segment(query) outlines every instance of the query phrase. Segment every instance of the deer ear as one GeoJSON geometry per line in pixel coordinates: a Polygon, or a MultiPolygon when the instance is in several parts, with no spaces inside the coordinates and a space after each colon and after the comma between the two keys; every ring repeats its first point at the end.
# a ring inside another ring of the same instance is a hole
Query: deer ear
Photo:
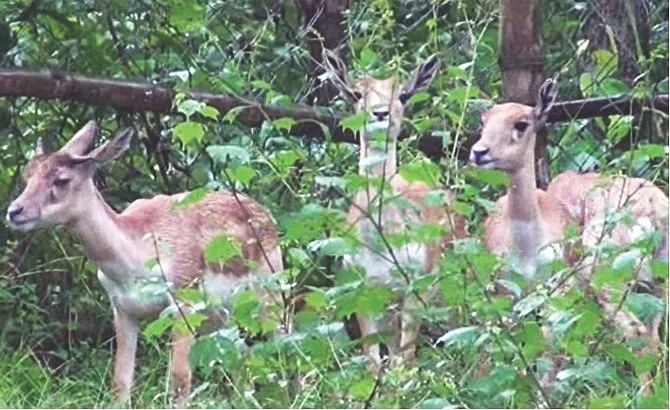
{"type": "Polygon", "coordinates": [[[117,158],[129,148],[131,139],[135,133],[134,129],[130,127],[127,127],[117,132],[115,136],[107,142],[94,150],[86,157],[88,157],[100,163],[106,162],[117,158]]]}
{"type": "Polygon", "coordinates": [[[553,106],[557,96],[557,90],[553,79],[549,78],[543,84],[540,88],[536,105],[534,109],[534,114],[537,122],[542,122],[546,121],[549,112],[553,106]]]}
{"type": "Polygon", "coordinates": [[[59,150],[72,156],[84,156],[89,152],[94,142],[97,131],[97,126],[96,122],[92,120],[85,124],[85,125],[59,150]]]}
{"type": "Polygon", "coordinates": [[[410,79],[404,85],[399,96],[400,101],[404,104],[411,98],[411,96],[420,91],[427,89],[431,84],[433,82],[440,67],[440,60],[436,55],[432,55],[414,70],[410,79]]]}
{"type": "Polygon", "coordinates": [[[53,151],[51,141],[49,138],[39,137],[36,142],[35,144],[34,155],[35,156],[47,155],[53,151]]]}

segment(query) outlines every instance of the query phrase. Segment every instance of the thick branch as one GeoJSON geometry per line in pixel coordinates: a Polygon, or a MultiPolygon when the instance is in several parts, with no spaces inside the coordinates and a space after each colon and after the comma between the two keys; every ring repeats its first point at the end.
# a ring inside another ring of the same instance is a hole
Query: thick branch
{"type": "MultiPolygon", "coordinates": [[[[58,99],[127,111],[140,112],[173,113],[177,111],[172,107],[175,90],[146,83],[126,82],[75,76],[59,73],[38,73],[26,71],[0,70],[0,97],[30,97],[44,99],[58,99]]],[[[235,117],[239,123],[248,127],[259,127],[265,119],[292,118],[298,122],[289,132],[294,135],[311,137],[321,139],[325,138],[322,127],[318,123],[324,124],[329,131],[334,142],[355,142],[356,138],[350,130],[343,130],[337,124],[347,113],[334,113],[324,108],[297,105],[285,107],[264,104],[223,94],[212,94],[200,92],[190,92],[187,97],[205,102],[215,107],[223,114],[237,107],[246,107],[235,117]]],[[[548,122],[558,122],[617,114],[634,114],[651,105],[658,110],[668,114],[668,95],[657,95],[651,100],[635,100],[630,97],[610,98],[596,98],[556,103],[549,114],[548,122]]],[[[419,148],[427,155],[434,158],[442,156],[441,139],[427,134],[419,140],[419,148]]],[[[406,137],[409,133],[405,132],[400,138],[406,137]]]]}

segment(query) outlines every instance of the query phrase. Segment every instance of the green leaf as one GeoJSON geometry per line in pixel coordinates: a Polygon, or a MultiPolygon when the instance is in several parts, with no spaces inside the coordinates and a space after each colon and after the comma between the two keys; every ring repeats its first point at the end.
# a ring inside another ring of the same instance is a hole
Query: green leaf
{"type": "Polygon", "coordinates": [[[518,284],[514,282],[507,280],[501,279],[497,279],[496,282],[500,284],[505,288],[514,294],[517,299],[521,297],[522,290],[518,284]]]}
{"type": "Polygon", "coordinates": [[[366,291],[357,298],[356,311],[364,315],[374,315],[385,311],[386,306],[393,296],[393,295],[386,287],[380,286],[372,286],[364,290],[366,291]]]}
{"type": "Polygon", "coordinates": [[[246,108],[243,106],[238,106],[230,109],[224,116],[222,120],[224,122],[228,122],[232,124],[235,121],[236,117],[246,108]]]}
{"type": "Polygon", "coordinates": [[[308,306],[313,308],[318,311],[326,307],[328,303],[327,304],[326,296],[324,292],[319,290],[316,290],[306,295],[305,300],[308,306]]]}
{"type": "Polygon", "coordinates": [[[602,81],[600,85],[600,89],[605,96],[615,96],[629,93],[630,89],[628,85],[622,81],[614,78],[607,78],[602,81]]]}
{"type": "Polygon", "coordinates": [[[471,205],[467,203],[459,201],[454,201],[452,205],[453,209],[457,214],[462,215],[467,217],[471,215],[474,211],[474,207],[471,205]]]}
{"type": "Polygon", "coordinates": [[[200,114],[207,118],[209,118],[215,120],[218,118],[219,112],[217,108],[207,105],[203,104],[200,108],[199,113],[200,111],[200,114]]]}
{"type": "Polygon", "coordinates": [[[189,32],[204,26],[204,8],[195,1],[180,1],[173,4],[170,13],[170,23],[182,32],[189,32]]]}
{"type": "Polygon", "coordinates": [[[499,170],[489,169],[469,169],[467,173],[470,177],[481,181],[493,187],[505,187],[509,186],[510,180],[509,176],[504,172],[499,170]]]}
{"type": "Polygon", "coordinates": [[[145,328],[143,332],[144,336],[149,339],[157,338],[163,334],[171,327],[174,322],[174,318],[169,315],[160,315],[159,317],[148,324],[145,328]]]}
{"type": "Polygon", "coordinates": [[[651,269],[653,277],[663,279],[667,281],[668,279],[670,268],[668,262],[656,259],[651,261],[651,269]]]}
{"type": "Polygon", "coordinates": [[[666,94],[669,92],[669,80],[667,77],[661,81],[657,84],[657,88],[658,92],[666,94]]]}
{"type": "Polygon", "coordinates": [[[232,163],[239,164],[246,164],[250,162],[251,158],[249,152],[243,147],[231,145],[213,145],[206,148],[206,150],[211,157],[218,162],[224,164],[228,164],[232,163]]]}
{"type": "Polygon", "coordinates": [[[603,49],[599,49],[594,51],[592,55],[594,62],[596,66],[596,78],[600,81],[602,81],[611,75],[615,73],[618,65],[618,56],[610,51],[603,49]]]}
{"type": "Polygon", "coordinates": [[[311,259],[307,253],[303,249],[299,248],[289,248],[287,253],[289,260],[293,266],[305,266],[310,265],[311,259]]]}
{"type": "Polygon", "coordinates": [[[353,132],[358,132],[362,128],[366,121],[367,117],[364,113],[355,114],[344,118],[340,121],[340,126],[344,129],[349,129],[353,132]]]}
{"type": "Polygon", "coordinates": [[[344,238],[340,237],[329,237],[331,238],[322,239],[313,241],[308,244],[308,249],[312,251],[316,251],[320,253],[319,254],[327,256],[343,256],[352,253],[352,248],[348,242],[344,238]]]}
{"type": "Polygon", "coordinates": [[[174,207],[177,208],[185,207],[196,204],[207,196],[211,191],[210,189],[202,187],[204,188],[198,188],[194,190],[189,192],[183,197],[179,200],[174,203],[174,207]]]}
{"type": "Polygon", "coordinates": [[[373,51],[366,47],[366,48],[362,50],[359,61],[362,68],[371,68],[372,66],[375,62],[377,58],[377,56],[373,51]]]}
{"type": "Polygon", "coordinates": [[[611,115],[610,118],[610,123],[607,130],[607,136],[608,140],[614,144],[618,143],[618,142],[630,132],[633,116],[627,116],[611,115]]]}
{"type": "Polygon", "coordinates": [[[479,326],[467,326],[451,330],[439,338],[436,343],[444,342],[445,348],[455,344],[464,344],[466,345],[471,343],[475,340],[479,333],[479,326]]]}
{"type": "Polygon", "coordinates": [[[240,244],[235,239],[230,237],[227,235],[220,235],[210,241],[205,248],[204,255],[206,261],[213,262],[224,263],[229,260],[236,257],[242,256],[242,252],[240,244]]]}
{"type": "Polygon", "coordinates": [[[199,123],[188,121],[178,124],[173,130],[174,134],[183,144],[187,145],[194,141],[200,143],[204,136],[205,130],[203,124],[199,123]]]}
{"type": "Polygon", "coordinates": [[[419,103],[427,100],[431,98],[429,93],[425,91],[421,91],[421,92],[414,93],[406,103],[405,106],[409,105],[419,103]]]}
{"type": "Polygon", "coordinates": [[[409,182],[422,182],[432,187],[433,187],[437,184],[441,172],[439,166],[433,162],[427,159],[416,161],[401,165],[399,172],[404,179],[409,182]]]}
{"type": "Polygon", "coordinates": [[[364,400],[368,398],[374,389],[375,381],[370,375],[366,375],[363,379],[359,380],[355,383],[349,388],[349,394],[355,398],[360,400],[364,400]]]}
{"type": "Polygon", "coordinates": [[[285,117],[274,120],[273,123],[274,127],[280,130],[283,129],[290,131],[291,127],[297,122],[292,118],[288,117],[285,117]]]}
{"type": "Polygon", "coordinates": [[[573,339],[569,341],[566,347],[566,351],[571,355],[575,357],[588,357],[588,349],[581,341],[573,339]]]}
{"type": "Polygon", "coordinates": [[[239,182],[245,186],[249,186],[251,180],[255,174],[255,170],[251,167],[247,165],[240,165],[235,167],[227,169],[227,173],[232,180],[239,182]]]}
{"type": "Polygon", "coordinates": [[[514,311],[520,316],[518,317],[524,317],[533,312],[538,308],[543,305],[545,301],[545,296],[536,294],[532,294],[516,303],[514,307],[514,311]]]}
{"type": "Polygon", "coordinates": [[[583,73],[579,78],[579,84],[580,90],[585,97],[590,97],[595,95],[596,91],[594,86],[594,82],[593,75],[589,73],[583,73]]]}
{"type": "Polygon", "coordinates": [[[200,111],[203,104],[202,102],[190,99],[188,99],[181,102],[178,107],[178,111],[184,114],[188,119],[195,113],[200,111]]]}
{"type": "Polygon", "coordinates": [[[664,310],[664,304],[662,300],[650,294],[630,292],[626,300],[626,304],[627,306],[633,314],[645,322],[649,322],[656,314],[661,314],[664,310]]]}

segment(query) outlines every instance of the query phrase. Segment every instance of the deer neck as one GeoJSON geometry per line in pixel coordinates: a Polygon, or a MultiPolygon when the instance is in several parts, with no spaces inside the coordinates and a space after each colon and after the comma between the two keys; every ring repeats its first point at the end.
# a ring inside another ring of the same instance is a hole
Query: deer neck
{"type": "Polygon", "coordinates": [[[132,233],[127,231],[121,223],[121,218],[104,200],[100,193],[91,182],[83,187],[83,206],[76,219],[71,222],[68,227],[74,233],[79,236],[83,244],[86,255],[96,263],[104,272],[111,279],[121,282],[128,280],[130,275],[142,268],[146,255],[142,255],[144,247],[132,233]]]}
{"type": "Polygon", "coordinates": [[[541,217],[536,190],[534,163],[531,155],[526,164],[521,168],[511,173],[511,185],[508,191],[508,214],[511,232],[510,233],[512,241],[519,255],[522,275],[530,279],[534,277],[537,263],[536,251],[543,245],[543,233],[541,217]]]}
{"type": "Polygon", "coordinates": [[[533,221],[538,219],[540,214],[538,200],[536,192],[536,185],[534,163],[533,159],[530,158],[523,167],[511,173],[511,185],[508,191],[509,211],[509,216],[511,220],[528,221],[533,221]]]}
{"type": "Polygon", "coordinates": [[[397,172],[396,139],[390,137],[385,141],[370,141],[362,136],[360,144],[359,169],[359,174],[368,177],[380,177],[387,180],[394,176],[397,172]],[[380,157],[384,159],[379,161],[380,157]]]}

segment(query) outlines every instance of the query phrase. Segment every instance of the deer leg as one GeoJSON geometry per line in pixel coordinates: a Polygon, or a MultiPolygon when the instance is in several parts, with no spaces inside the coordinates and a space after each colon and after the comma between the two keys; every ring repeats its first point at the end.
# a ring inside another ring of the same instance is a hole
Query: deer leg
{"type": "Polygon", "coordinates": [[[189,354],[195,337],[187,330],[179,328],[174,328],[172,335],[172,356],[170,366],[170,376],[171,392],[174,402],[178,404],[184,404],[190,393],[192,373],[189,361],[189,354]]]}
{"type": "Polygon", "coordinates": [[[413,316],[411,310],[418,305],[416,302],[415,298],[410,295],[406,298],[401,307],[400,320],[401,331],[400,336],[399,350],[401,351],[402,362],[407,363],[413,361],[416,356],[416,349],[420,331],[419,321],[413,316]]]}
{"type": "MultiPolygon", "coordinates": [[[[379,343],[376,342],[371,344],[363,344],[363,348],[364,352],[368,357],[373,371],[379,371],[382,366],[382,361],[379,343]]],[[[357,313],[356,317],[360,330],[362,339],[374,334],[378,333],[377,327],[373,319],[369,318],[357,313]]]]}
{"type": "Polygon", "coordinates": [[[116,338],[116,347],[113,380],[113,390],[116,398],[119,402],[128,403],[130,399],[130,392],[133,380],[137,342],[139,331],[139,327],[137,322],[121,311],[115,308],[114,311],[114,323],[116,338]]]}

